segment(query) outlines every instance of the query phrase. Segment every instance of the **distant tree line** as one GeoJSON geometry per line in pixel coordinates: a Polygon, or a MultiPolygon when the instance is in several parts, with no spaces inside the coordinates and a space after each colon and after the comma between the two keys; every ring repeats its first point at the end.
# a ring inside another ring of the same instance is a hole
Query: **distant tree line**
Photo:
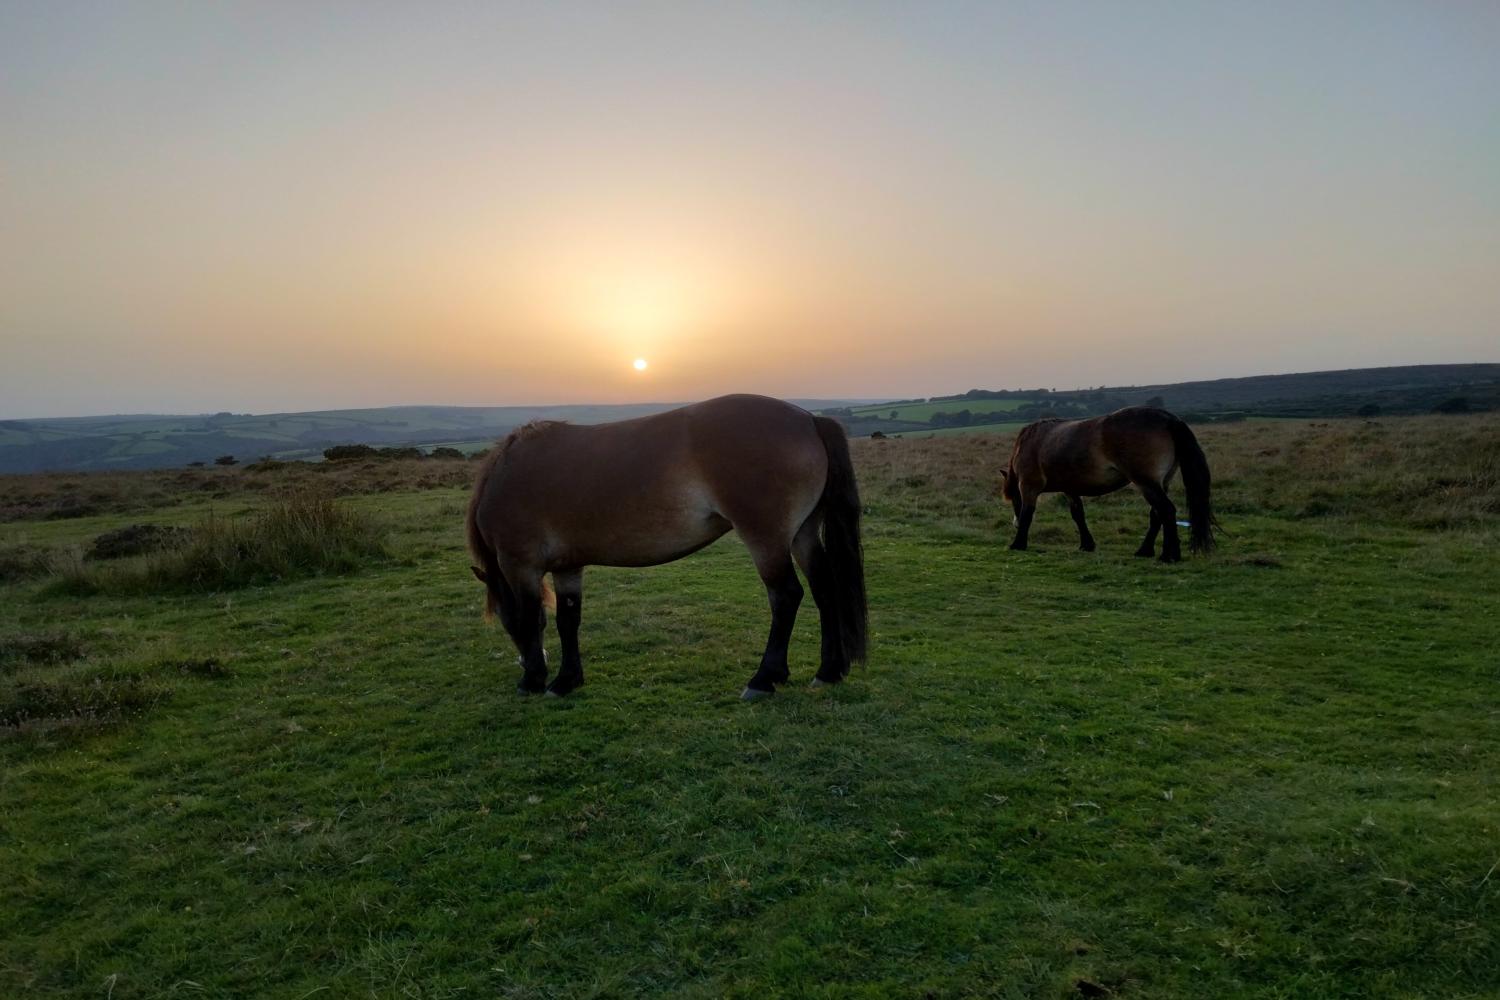
{"type": "Polygon", "coordinates": [[[375,447],[363,444],[337,445],[323,450],[324,459],[331,462],[362,460],[374,460],[378,461],[435,459],[462,460],[466,458],[464,452],[451,447],[437,447],[426,453],[416,447],[375,447]]]}

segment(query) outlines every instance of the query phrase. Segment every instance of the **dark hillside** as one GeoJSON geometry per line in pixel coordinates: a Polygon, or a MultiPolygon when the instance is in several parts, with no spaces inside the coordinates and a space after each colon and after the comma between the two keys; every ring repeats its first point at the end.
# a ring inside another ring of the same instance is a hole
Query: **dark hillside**
{"type": "Polygon", "coordinates": [[[844,419],[853,435],[867,435],[879,429],[889,434],[920,429],[960,428],[1023,423],[1050,416],[1070,418],[1103,414],[1128,405],[1159,405],[1195,422],[1230,421],[1251,417],[1338,417],[1480,412],[1500,409],[1500,363],[1392,367],[1259,376],[1139,386],[1119,386],[1057,391],[1050,389],[971,389],[964,393],[848,411],[827,411],[844,419]],[[906,420],[923,418],[925,426],[916,429],[906,420]]]}

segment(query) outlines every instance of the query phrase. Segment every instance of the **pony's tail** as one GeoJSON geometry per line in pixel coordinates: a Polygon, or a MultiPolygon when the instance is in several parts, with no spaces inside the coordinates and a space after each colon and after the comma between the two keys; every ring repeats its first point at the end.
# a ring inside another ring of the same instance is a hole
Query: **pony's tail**
{"type": "Polygon", "coordinates": [[[1202,450],[1190,427],[1179,418],[1173,417],[1170,426],[1177,461],[1181,470],[1186,494],[1190,529],[1190,550],[1196,553],[1207,553],[1215,547],[1214,529],[1218,524],[1211,507],[1211,480],[1209,466],[1202,450]]]}
{"type": "Polygon", "coordinates": [[[861,507],[845,429],[833,418],[818,416],[812,419],[827,452],[828,466],[826,483],[819,505],[823,514],[823,541],[830,573],[842,647],[849,664],[862,663],[866,660],[867,640],[867,606],[860,527],[861,507]]]}

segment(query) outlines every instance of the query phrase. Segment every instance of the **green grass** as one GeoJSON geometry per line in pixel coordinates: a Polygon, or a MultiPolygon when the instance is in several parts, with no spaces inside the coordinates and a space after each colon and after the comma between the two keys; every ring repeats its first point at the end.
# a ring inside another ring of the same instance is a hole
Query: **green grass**
{"type": "Polygon", "coordinates": [[[983,413],[1008,412],[1037,400],[1020,398],[1001,398],[997,399],[974,399],[954,400],[926,403],[873,405],[854,408],[852,412],[861,415],[876,415],[889,418],[894,411],[898,415],[892,419],[907,421],[928,422],[934,413],[955,413],[966,409],[976,415],[983,413]]]}
{"type": "Polygon", "coordinates": [[[976,424],[960,427],[952,427],[898,432],[903,437],[917,439],[955,435],[980,434],[996,436],[1004,436],[1008,441],[1021,427],[1026,426],[1025,422],[1006,422],[991,424],[976,424]]]}
{"type": "MultiPolygon", "coordinates": [[[[1009,518],[988,494],[1004,449],[963,438],[861,443],[873,661],[835,690],[792,688],[753,706],[736,699],[765,639],[765,596],[733,538],[665,568],[587,572],[583,638],[589,685],[565,701],[516,697],[514,651],[479,619],[481,591],[465,569],[460,488],[375,494],[348,501],[389,525],[392,557],[354,572],[204,594],[58,596],[31,579],[4,588],[6,634],[69,638],[67,662],[14,651],[0,668],[9,691],[49,678],[79,725],[13,727],[0,749],[0,995],[155,996],[930,996],[1341,997],[1491,997],[1500,956],[1500,733],[1491,624],[1500,611],[1492,424],[1392,425],[1384,437],[1360,428],[1234,427],[1202,434],[1220,477],[1226,535],[1219,554],[1170,568],[1130,558],[1146,520],[1140,500],[1124,494],[1089,504],[1099,552],[1080,554],[1065,509],[1044,503],[1027,554],[1008,553],[1009,518]],[[1367,457],[1383,448],[1396,457],[1378,470],[1367,457]]],[[[75,546],[121,517],[0,524],[0,543],[75,546]]],[[[815,666],[816,616],[808,599],[793,642],[793,676],[806,680],[815,666]]]]}

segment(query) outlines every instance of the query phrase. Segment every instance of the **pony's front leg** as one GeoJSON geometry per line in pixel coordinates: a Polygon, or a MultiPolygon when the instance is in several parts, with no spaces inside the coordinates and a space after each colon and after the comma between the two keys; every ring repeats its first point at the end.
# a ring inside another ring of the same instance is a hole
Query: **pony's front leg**
{"type": "Polygon", "coordinates": [[[1068,497],[1070,512],[1077,527],[1080,539],[1080,550],[1086,552],[1093,552],[1097,546],[1087,526],[1083,504],[1080,496],[1070,494],[1068,497]]]}
{"type": "Polygon", "coordinates": [[[804,593],[795,571],[789,551],[781,551],[777,557],[757,556],[757,565],[767,590],[772,616],[769,637],[759,668],[749,681],[742,694],[744,700],[753,700],[773,694],[775,685],[789,680],[788,649],[797,611],[804,593]]]}
{"type": "Polygon", "coordinates": [[[541,574],[510,571],[504,575],[511,581],[516,604],[516,612],[510,628],[511,636],[520,655],[523,674],[517,686],[518,692],[523,694],[540,693],[546,689],[547,666],[542,640],[545,624],[545,611],[542,600],[541,574]]]}
{"type": "Polygon", "coordinates": [[[1024,496],[1016,520],[1016,532],[1013,541],[1009,547],[1011,550],[1022,551],[1027,549],[1029,530],[1036,508],[1036,495],[1029,494],[1024,496]]]}
{"type": "Polygon", "coordinates": [[[578,633],[581,620],[581,570],[573,570],[565,572],[554,572],[553,578],[557,601],[555,617],[562,651],[562,662],[560,671],[547,690],[551,696],[564,696],[585,683],[578,641],[578,633]]]}

